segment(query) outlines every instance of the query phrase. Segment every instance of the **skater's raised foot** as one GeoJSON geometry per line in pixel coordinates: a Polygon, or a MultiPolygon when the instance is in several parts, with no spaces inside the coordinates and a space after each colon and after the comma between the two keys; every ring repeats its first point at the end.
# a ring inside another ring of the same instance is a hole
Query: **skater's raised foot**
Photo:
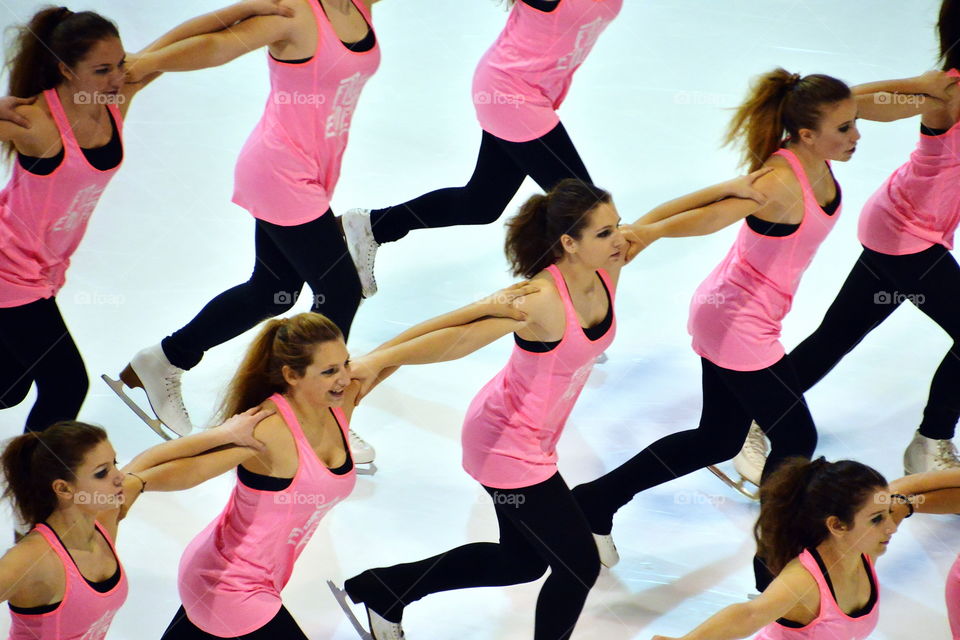
{"type": "Polygon", "coordinates": [[[600,561],[602,565],[608,568],[612,568],[621,560],[611,534],[603,535],[593,533],[593,537],[598,550],[600,561]]]}
{"type": "Polygon", "coordinates": [[[351,428],[349,430],[349,443],[352,457],[355,464],[370,464],[374,462],[376,455],[374,447],[367,442],[361,437],[351,428]]]}
{"type": "Polygon", "coordinates": [[[152,429],[166,439],[170,438],[162,429],[161,423],[180,437],[192,432],[193,426],[182,400],[181,385],[181,377],[184,371],[170,363],[159,344],[137,353],[120,375],[117,381],[106,375],[101,376],[114,392],[152,429]],[[131,389],[136,388],[143,389],[155,418],[150,416],[131,398],[124,392],[124,387],[131,389]]]}
{"type": "Polygon", "coordinates": [[[765,435],[757,423],[753,422],[750,427],[747,437],[741,450],[733,460],[734,467],[739,475],[754,486],[759,487],[763,471],[769,452],[769,445],[765,435]]]}
{"type": "Polygon", "coordinates": [[[340,218],[348,251],[355,265],[361,284],[363,298],[370,298],[378,292],[374,272],[376,253],[379,247],[373,235],[369,209],[356,208],[348,211],[340,218]]]}
{"type": "Polygon", "coordinates": [[[904,453],[904,470],[906,475],[936,471],[943,471],[960,468],[960,459],[958,459],[957,449],[951,439],[934,439],[923,436],[917,431],[904,453]]]}

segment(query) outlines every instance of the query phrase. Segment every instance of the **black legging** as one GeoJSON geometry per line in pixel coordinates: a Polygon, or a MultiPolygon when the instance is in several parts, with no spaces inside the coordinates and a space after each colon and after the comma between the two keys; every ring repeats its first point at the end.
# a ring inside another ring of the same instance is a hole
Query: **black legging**
{"type": "Polygon", "coordinates": [[[930,439],[953,439],[960,411],[960,268],[951,253],[940,244],[918,253],[898,256],[879,253],[865,248],[855,264],[818,328],[788,355],[797,373],[801,389],[807,391],[823,377],[871,331],[882,323],[904,300],[908,300],[940,326],[954,341],[934,375],[919,432],[930,439]]]}
{"type": "Polygon", "coordinates": [[[0,309],[0,410],[18,405],[24,399],[35,381],[37,386],[37,398],[27,418],[25,430],[40,431],[59,421],[76,419],[89,387],[89,382],[84,363],[75,343],[62,317],[55,298],[47,298],[17,307],[0,309]]]}
{"type": "Polygon", "coordinates": [[[371,212],[371,223],[375,240],[379,243],[397,241],[413,229],[486,224],[496,221],[519,189],[525,177],[530,176],[544,191],[548,191],[564,178],[576,178],[586,182],[591,182],[588,172],[565,128],[560,124],[540,138],[527,142],[508,142],[484,131],[474,172],[468,183],[462,187],[440,189],[401,204],[371,212]]]}
{"type": "Polygon", "coordinates": [[[507,490],[484,487],[493,500],[500,531],[500,543],[475,543],[462,546],[422,561],[369,570],[345,582],[345,589],[354,601],[362,602],[388,620],[400,622],[403,607],[431,593],[472,587],[513,585],[538,580],[549,567],[551,573],[541,589],[536,608],[535,640],[557,640],[569,638],[579,617],[588,593],[599,573],[599,556],[586,520],[561,476],[557,473],[546,481],[529,487],[507,490]]]}
{"type": "Polygon", "coordinates": [[[623,464],[594,481],[577,486],[573,492],[590,523],[592,531],[599,534],[610,534],[614,513],[640,492],[705,467],[731,459],[741,450],[753,419],[762,427],[771,441],[771,450],[763,474],[764,479],[787,458],[793,456],[811,457],[816,447],[817,433],[794,370],[786,357],[771,366],[758,371],[742,372],[721,368],[702,357],[703,408],[698,428],[672,434],[660,439],[623,464]]]}
{"type": "MultiPolygon", "coordinates": [[[[240,636],[229,636],[234,640],[309,640],[286,608],[282,605],[277,614],[264,626],[251,633],[240,636]]],[[[160,640],[222,640],[221,636],[212,635],[201,630],[188,619],[183,606],[181,606],[160,640]]],[[[229,616],[230,612],[225,610],[224,615],[229,616]]]]}
{"type": "Polygon", "coordinates": [[[187,325],[162,341],[164,353],[172,364],[182,369],[190,369],[200,361],[205,351],[238,336],[264,320],[282,314],[293,307],[305,282],[314,296],[311,310],[325,315],[338,325],[346,339],[361,299],[361,289],[359,279],[334,216],[329,210],[324,215],[307,223],[294,226],[279,226],[260,220],[256,220],[255,239],[256,262],[249,280],[222,293],[209,302],[187,325]]]}

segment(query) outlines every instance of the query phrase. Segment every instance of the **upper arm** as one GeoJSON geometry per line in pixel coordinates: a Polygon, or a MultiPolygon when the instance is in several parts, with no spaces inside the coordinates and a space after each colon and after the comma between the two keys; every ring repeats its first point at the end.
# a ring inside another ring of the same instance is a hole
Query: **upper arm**
{"type": "Polygon", "coordinates": [[[223,30],[195,37],[208,38],[216,47],[218,52],[223,59],[221,64],[234,59],[244,54],[263,47],[283,43],[289,38],[294,21],[282,16],[270,15],[251,17],[223,30]]]}
{"type": "Polygon", "coordinates": [[[30,105],[22,105],[15,108],[16,113],[30,121],[31,128],[26,128],[6,120],[0,120],[0,142],[11,142],[19,149],[33,141],[36,135],[40,122],[44,117],[43,110],[36,104],[30,105]]]}
{"type": "Polygon", "coordinates": [[[764,621],[764,625],[786,616],[795,609],[800,608],[815,617],[819,609],[819,590],[815,580],[797,559],[789,563],[760,595],[749,603],[751,613],[764,621]]]}
{"type": "Polygon", "coordinates": [[[45,558],[49,549],[46,544],[38,534],[32,534],[38,538],[26,538],[9,549],[0,559],[0,602],[12,599],[29,582],[25,579],[29,574],[31,582],[36,582],[43,577],[40,573],[46,570],[45,558]]]}

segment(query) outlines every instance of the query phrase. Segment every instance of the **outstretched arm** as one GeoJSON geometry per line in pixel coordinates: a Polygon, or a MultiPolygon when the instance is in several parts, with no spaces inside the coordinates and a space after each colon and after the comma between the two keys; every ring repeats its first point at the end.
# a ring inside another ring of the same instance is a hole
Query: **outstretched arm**
{"type": "Polygon", "coordinates": [[[918,77],[880,81],[857,85],[851,88],[858,105],[858,117],[874,121],[887,122],[929,113],[935,110],[942,109],[956,89],[957,76],[941,71],[929,71],[918,77]]]}
{"type": "MultiPolygon", "coordinates": [[[[654,640],[734,640],[751,637],[765,626],[784,616],[800,603],[810,599],[812,593],[817,595],[817,589],[812,577],[794,561],[773,581],[761,595],[752,601],[730,605],[715,614],[695,629],[681,638],[673,638],[662,636],[654,636],[654,640]]],[[[815,605],[813,611],[818,610],[815,605]]]]}
{"type": "MultiPolygon", "coordinates": [[[[952,470],[932,472],[910,475],[896,480],[890,484],[890,488],[893,493],[907,496],[917,513],[942,514],[949,514],[960,513],[960,470],[952,470]]],[[[903,519],[909,512],[909,508],[894,503],[894,515],[898,521],[903,519]]]]}
{"type": "MultiPolygon", "coordinates": [[[[212,27],[216,30],[185,37],[181,37],[195,28],[188,22],[161,38],[158,42],[172,41],[163,47],[150,46],[145,52],[134,57],[128,67],[128,80],[138,82],[154,74],[165,72],[197,70],[222,65],[244,54],[288,39],[294,22],[283,14],[259,14],[222,26],[228,21],[209,14],[198,19],[200,26],[212,27]]],[[[274,5],[278,11],[285,10],[281,5],[274,5]]],[[[247,6],[246,2],[233,7],[247,6]]],[[[226,11],[235,9],[228,7],[226,11]]]]}
{"type": "Polygon", "coordinates": [[[158,67],[151,68],[150,65],[160,65],[164,58],[152,58],[151,54],[164,51],[171,46],[183,41],[228,29],[248,19],[260,16],[275,16],[279,19],[292,16],[293,12],[289,6],[281,4],[281,0],[245,0],[224,8],[191,19],[174,28],[135,54],[127,57],[127,81],[122,92],[128,100],[158,77],[166,70],[177,70],[158,67]]]}
{"type": "Polygon", "coordinates": [[[656,207],[632,224],[623,226],[624,233],[631,245],[627,257],[628,263],[640,251],[660,238],[708,235],[756,212],[764,206],[777,206],[774,202],[767,203],[783,187],[779,180],[769,175],[773,168],[762,168],[748,175],[714,185],[672,200],[656,207]]]}

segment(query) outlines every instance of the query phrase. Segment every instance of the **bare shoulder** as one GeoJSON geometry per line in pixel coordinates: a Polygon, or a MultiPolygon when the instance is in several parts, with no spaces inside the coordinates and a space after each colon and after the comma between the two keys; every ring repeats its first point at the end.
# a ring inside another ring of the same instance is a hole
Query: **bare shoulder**
{"type": "Polygon", "coordinates": [[[0,565],[4,574],[12,573],[24,575],[28,572],[48,572],[59,565],[58,558],[44,538],[37,531],[32,531],[19,542],[9,549],[0,559],[0,565]]]}

